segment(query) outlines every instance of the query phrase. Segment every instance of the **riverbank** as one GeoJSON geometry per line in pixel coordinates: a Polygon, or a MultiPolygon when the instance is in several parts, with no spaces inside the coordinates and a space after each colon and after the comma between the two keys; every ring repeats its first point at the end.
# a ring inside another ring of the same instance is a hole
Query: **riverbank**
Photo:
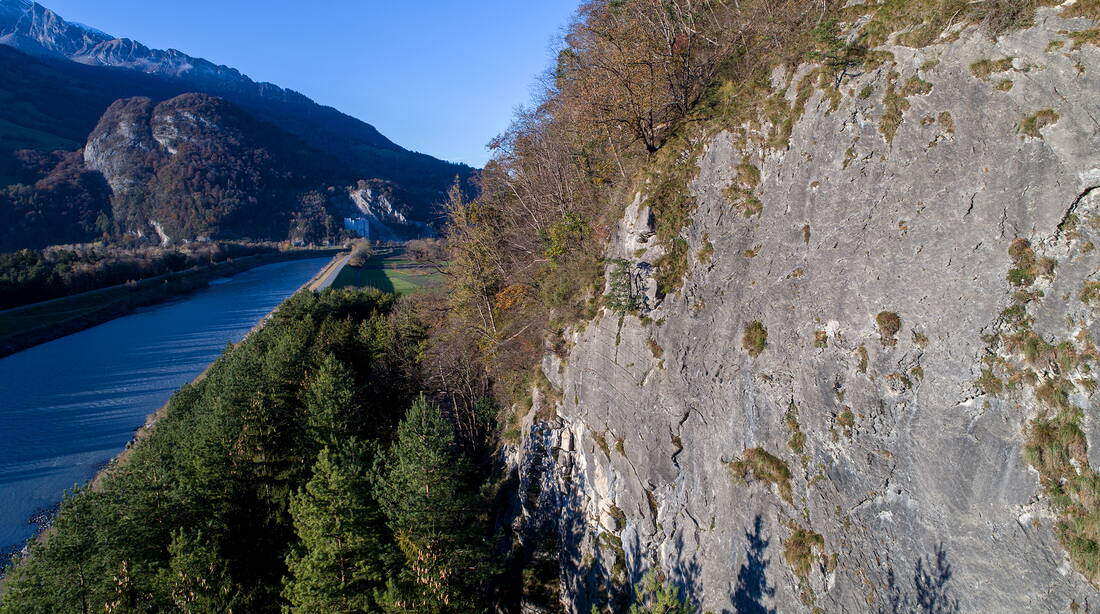
{"type": "Polygon", "coordinates": [[[213,280],[234,275],[259,266],[285,261],[314,258],[340,254],[344,249],[337,247],[332,248],[300,249],[261,254],[217,263],[201,268],[173,273],[128,284],[114,286],[0,312],[0,358],[17,352],[106,322],[132,312],[137,308],[162,302],[206,286],[213,280]]]}
{"type": "MultiPolygon", "coordinates": [[[[91,489],[97,491],[101,488],[102,480],[108,469],[126,461],[135,445],[151,434],[157,422],[166,415],[170,402],[165,402],[153,412],[147,415],[143,424],[136,429],[133,437],[121,452],[107,462],[93,477],[88,484],[91,489]]],[[[291,296],[303,290],[318,291],[325,280],[333,275],[334,269],[339,270],[346,262],[345,249],[336,253],[331,261],[327,264],[311,278],[299,287],[291,296]]],[[[225,351],[230,351],[238,346],[251,335],[264,327],[285,300],[280,303],[257,322],[241,341],[235,343],[225,351]]],[[[216,360],[207,365],[198,375],[185,385],[195,385],[205,379],[216,360]]],[[[38,539],[44,539],[48,531],[39,535],[38,539]]]]}

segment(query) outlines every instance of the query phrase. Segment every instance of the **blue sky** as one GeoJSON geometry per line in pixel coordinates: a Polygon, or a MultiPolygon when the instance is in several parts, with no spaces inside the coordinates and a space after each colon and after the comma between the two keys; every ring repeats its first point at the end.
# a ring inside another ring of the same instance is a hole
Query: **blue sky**
{"type": "Polygon", "coordinates": [[[114,36],[132,38],[154,48],[173,48],[239,69],[257,81],[269,81],[301,92],[312,98],[370,123],[401,146],[446,159],[481,166],[487,158],[485,143],[506,128],[516,107],[529,103],[537,76],[551,64],[553,47],[578,4],[578,0],[298,0],[190,0],[178,3],[159,0],[38,0],[65,18],[104,30],[114,36]]]}

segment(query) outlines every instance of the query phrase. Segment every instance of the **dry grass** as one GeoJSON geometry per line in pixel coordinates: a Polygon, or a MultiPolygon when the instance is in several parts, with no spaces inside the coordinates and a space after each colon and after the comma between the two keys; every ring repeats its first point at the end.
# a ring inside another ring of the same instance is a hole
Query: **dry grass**
{"type": "MultiPolygon", "coordinates": [[[[943,40],[943,33],[953,25],[970,23],[979,25],[993,35],[1012,29],[1032,25],[1035,9],[1053,4],[1053,0],[986,0],[978,3],[967,0],[885,0],[873,9],[871,19],[863,31],[862,43],[871,48],[883,44],[893,35],[897,44],[913,47],[921,47],[943,40]]],[[[860,4],[843,10],[845,19],[855,19],[869,11],[867,6],[860,4]]]]}
{"type": "Polygon", "coordinates": [[[713,243],[706,237],[704,237],[704,244],[696,254],[696,258],[698,262],[705,265],[709,265],[713,261],[713,257],[715,249],[713,243]]]}
{"type": "Polygon", "coordinates": [[[790,482],[791,473],[786,463],[781,459],[771,454],[762,448],[757,447],[745,450],[741,458],[730,462],[728,466],[733,476],[739,480],[746,481],[751,474],[753,479],[775,485],[778,489],[781,497],[790,504],[793,500],[790,482]]]}
{"type": "Polygon", "coordinates": [[[1019,124],[1018,130],[1021,135],[1034,138],[1042,138],[1041,129],[1059,122],[1060,116],[1054,109],[1044,109],[1025,117],[1019,124]]]}
{"type": "Polygon", "coordinates": [[[983,393],[989,396],[996,396],[1002,392],[1004,385],[1002,381],[993,373],[991,369],[983,369],[982,373],[976,383],[983,393]]]}
{"type": "Polygon", "coordinates": [[[867,349],[864,345],[860,345],[856,350],[858,358],[858,372],[866,374],[869,363],[869,357],[867,349]]]}
{"type": "Polygon", "coordinates": [[[784,543],[784,558],[794,573],[804,580],[809,576],[815,559],[824,554],[824,538],[819,534],[809,529],[802,528],[792,520],[788,525],[792,533],[784,543]]]}
{"type": "Polygon", "coordinates": [[[1100,308],[1100,282],[1096,281],[1085,281],[1080,292],[1079,297],[1082,302],[1094,308],[1100,308]]]}
{"type": "Polygon", "coordinates": [[[647,340],[647,344],[652,354],[655,359],[659,360],[663,358],[663,349],[655,339],[651,338],[647,340]]]}
{"type": "Polygon", "coordinates": [[[998,60],[983,59],[970,65],[970,71],[975,77],[984,81],[988,81],[992,74],[997,73],[1006,72],[1012,69],[1013,57],[1006,57],[998,60]]]}
{"type": "Polygon", "coordinates": [[[806,435],[801,431],[798,419],[798,409],[796,404],[792,401],[785,415],[785,422],[791,435],[788,441],[788,445],[796,454],[802,454],[804,450],[806,441],[806,435]]]}
{"type": "MultiPolygon", "coordinates": [[[[1081,427],[1085,412],[1073,402],[1080,384],[1091,395],[1087,374],[1093,370],[1089,363],[1095,360],[1091,343],[1086,336],[1081,350],[1070,340],[1047,340],[1031,329],[1032,319],[1027,313],[1026,304],[1041,297],[1041,293],[1017,291],[1014,304],[1002,312],[1002,322],[1012,329],[999,335],[1003,351],[1010,353],[1009,359],[990,358],[977,383],[986,394],[998,394],[1005,390],[1012,391],[1022,384],[1030,387],[1036,401],[1035,416],[1026,426],[1023,454],[1027,462],[1039,473],[1041,487],[1057,520],[1055,528],[1061,544],[1076,568],[1095,586],[1100,586],[1100,474],[1089,465],[1088,442],[1081,427]],[[1007,372],[1007,386],[995,375],[993,368],[999,366],[1007,372]],[[1075,384],[1075,374],[1081,375],[1075,384]]],[[[1037,256],[1027,240],[1019,238],[1011,243],[1008,252],[1013,264],[1009,279],[1033,279],[1036,274],[1053,274],[1053,260],[1037,256]]],[[[1080,295],[1082,302],[1087,304],[1086,296],[1080,295]]]]}
{"type": "Polygon", "coordinates": [[[900,317],[895,312],[882,311],[876,317],[876,324],[880,333],[882,344],[887,347],[892,347],[896,345],[897,341],[896,335],[900,330],[902,325],[900,317]]]}

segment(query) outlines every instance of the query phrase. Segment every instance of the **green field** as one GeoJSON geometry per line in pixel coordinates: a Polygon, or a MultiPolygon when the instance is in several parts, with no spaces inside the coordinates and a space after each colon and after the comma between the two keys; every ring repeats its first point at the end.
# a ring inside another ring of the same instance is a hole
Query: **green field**
{"type": "Polygon", "coordinates": [[[433,267],[406,258],[401,250],[380,251],[361,267],[344,266],[332,284],[332,288],[356,287],[363,288],[368,287],[391,293],[407,294],[441,285],[444,276],[433,267]]]}

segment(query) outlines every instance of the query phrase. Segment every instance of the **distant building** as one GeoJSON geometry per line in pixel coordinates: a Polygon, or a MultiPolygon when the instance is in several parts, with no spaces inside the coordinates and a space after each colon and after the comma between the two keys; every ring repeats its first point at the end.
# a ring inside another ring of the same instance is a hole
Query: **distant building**
{"type": "Polygon", "coordinates": [[[344,218],[343,223],[344,229],[352,232],[363,238],[370,239],[370,223],[368,219],[363,217],[359,217],[355,218],[344,218]]]}

